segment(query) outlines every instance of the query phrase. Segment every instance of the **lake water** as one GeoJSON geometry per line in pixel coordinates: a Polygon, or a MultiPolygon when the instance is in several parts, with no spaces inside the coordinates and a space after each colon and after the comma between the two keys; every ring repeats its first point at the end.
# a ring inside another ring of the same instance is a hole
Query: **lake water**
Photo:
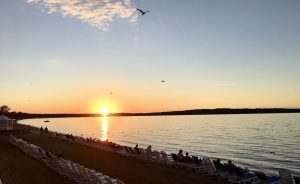
{"type": "Polygon", "coordinates": [[[81,118],[53,118],[46,124],[43,119],[22,120],[20,123],[27,124],[38,127],[48,127],[49,130],[87,137],[92,137],[115,142],[123,145],[134,146],[138,143],[141,148],[152,144],[152,149],[161,150],[177,153],[179,149],[194,155],[233,160],[234,163],[253,169],[263,171],[267,173],[275,173],[279,168],[284,168],[289,170],[296,175],[300,175],[300,113],[295,114],[256,114],[234,115],[204,115],[182,116],[155,116],[133,117],[103,117],[81,118]]]}

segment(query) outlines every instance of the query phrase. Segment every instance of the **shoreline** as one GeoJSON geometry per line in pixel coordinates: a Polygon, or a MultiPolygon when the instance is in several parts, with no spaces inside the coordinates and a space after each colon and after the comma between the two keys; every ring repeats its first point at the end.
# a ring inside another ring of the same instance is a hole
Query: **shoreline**
{"type": "MultiPolygon", "coordinates": [[[[10,134],[11,134],[28,142],[55,153],[60,152],[67,158],[80,164],[87,167],[106,174],[111,177],[118,178],[127,183],[143,183],[147,184],[156,183],[184,183],[191,184],[200,182],[204,184],[225,184],[227,182],[215,177],[209,175],[205,173],[200,173],[180,168],[169,168],[164,166],[142,161],[129,157],[125,157],[116,153],[107,151],[76,143],[58,139],[58,138],[47,135],[43,136],[39,135],[39,129],[35,127],[31,127],[30,133],[26,133],[22,131],[23,125],[17,124],[18,131],[4,133],[0,132],[0,146],[9,150],[15,154],[21,154],[19,156],[28,157],[7,142],[10,134]]],[[[0,163],[3,163],[0,169],[0,177],[4,183],[8,184],[12,183],[7,176],[12,175],[22,178],[21,174],[11,172],[16,167],[21,167],[22,163],[15,160],[16,163],[8,165],[4,163],[6,162],[0,153],[0,163]]],[[[44,174],[36,170],[28,169],[29,176],[34,172],[42,180],[44,174]]],[[[28,161],[27,166],[31,166],[35,161],[29,158],[32,162],[28,161]]],[[[56,180],[61,178],[56,176],[56,180]]],[[[31,183],[25,181],[22,183],[31,183]]],[[[44,177],[47,178],[48,174],[44,177]]],[[[45,168],[43,169],[47,170],[49,169],[45,168]]]]}

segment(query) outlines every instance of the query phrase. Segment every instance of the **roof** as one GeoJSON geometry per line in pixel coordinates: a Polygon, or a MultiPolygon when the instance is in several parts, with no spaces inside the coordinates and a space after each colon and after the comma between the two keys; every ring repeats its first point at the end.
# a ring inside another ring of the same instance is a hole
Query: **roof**
{"type": "Polygon", "coordinates": [[[3,115],[0,115],[0,121],[6,121],[11,120],[11,119],[3,115]]]}

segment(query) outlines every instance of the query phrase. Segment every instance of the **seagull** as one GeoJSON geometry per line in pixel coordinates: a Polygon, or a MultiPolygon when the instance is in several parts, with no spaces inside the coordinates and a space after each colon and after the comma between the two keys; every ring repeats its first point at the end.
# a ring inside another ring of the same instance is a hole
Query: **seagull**
{"type": "Polygon", "coordinates": [[[165,80],[161,80],[162,83],[165,83],[165,80]]]}
{"type": "Polygon", "coordinates": [[[140,13],[141,11],[142,16],[151,11],[147,10],[149,11],[144,11],[140,9],[136,8],[136,11],[137,9],[140,13]]]}

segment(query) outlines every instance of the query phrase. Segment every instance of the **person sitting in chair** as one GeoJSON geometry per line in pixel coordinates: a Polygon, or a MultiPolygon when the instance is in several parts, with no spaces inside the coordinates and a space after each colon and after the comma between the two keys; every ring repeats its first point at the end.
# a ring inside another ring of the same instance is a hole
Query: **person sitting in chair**
{"type": "Polygon", "coordinates": [[[193,163],[194,161],[192,157],[188,155],[190,154],[187,152],[186,151],[186,155],[184,159],[186,162],[193,163]]]}
{"type": "Polygon", "coordinates": [[[138,147],[138,144],[136,144],[136,147],[135,145],[134,150],[136,154],[140,154],[140,151],[138,147]]]}
{"type": "Polygon", "coordinates": [[[184,158],[183,151],[180,149],[178,154],[177,155],[179,161],[184,161],[184,158]]]}
{"type": "Polygon", "coordinates": [[[146,156],[150,158],[152,157],[152,152],[151,145],[149,145],[146,149],[146,156]]]}

